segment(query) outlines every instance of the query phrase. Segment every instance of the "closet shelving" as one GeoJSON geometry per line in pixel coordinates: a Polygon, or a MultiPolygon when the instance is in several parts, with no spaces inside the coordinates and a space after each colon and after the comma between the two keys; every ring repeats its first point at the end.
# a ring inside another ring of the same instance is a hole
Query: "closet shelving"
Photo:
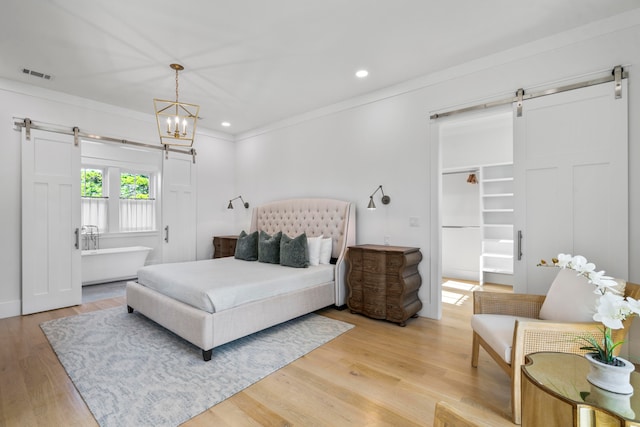
{"type": "Polygon", "coordinates": [[[480,264],[481,272],[481,283],[488,281],[496,283],[510,283],[510,279],[497,277],[496,274],[513,275],[514,231],[514,197],[513,164],[501,164],[481,167],[480,172],[481,220],[482,237],[481,260],[480,264]],[[486,280],[488,274],[492,274],[491,280],[486,280]]]}

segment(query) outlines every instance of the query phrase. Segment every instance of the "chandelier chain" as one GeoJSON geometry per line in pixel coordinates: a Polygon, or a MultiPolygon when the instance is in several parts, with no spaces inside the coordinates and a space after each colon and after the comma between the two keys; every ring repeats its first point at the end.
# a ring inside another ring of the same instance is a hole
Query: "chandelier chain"
{"type": "Polygon", "coordinates": [[[179,83],[178,76],[179,71],[180,70],[176,69],[176,75],[175,79],[176,83],[176,102],[178,102],[178,87],[179,83]]]}

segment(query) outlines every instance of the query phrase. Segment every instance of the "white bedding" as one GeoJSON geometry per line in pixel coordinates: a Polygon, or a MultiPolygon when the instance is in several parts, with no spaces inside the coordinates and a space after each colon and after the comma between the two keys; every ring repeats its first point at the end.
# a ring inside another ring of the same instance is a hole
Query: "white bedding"
{"type": "Polygon", "coordinates": [[[138,272],[138,282],[163,294],[210,313],[218,312],[247,303],[324,283],[334,281],[334,265],[321,265],[304,268],[295,268],[260,262],[239,260],[231,257],[191,262],[160,264],[143,267],[138,272]]]}

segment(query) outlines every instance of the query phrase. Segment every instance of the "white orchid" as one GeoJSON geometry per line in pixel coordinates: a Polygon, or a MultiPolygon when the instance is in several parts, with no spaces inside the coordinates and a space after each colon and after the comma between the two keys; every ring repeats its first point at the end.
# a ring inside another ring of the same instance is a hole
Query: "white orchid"
{"type": "Polygon", "coordinates": [[[628,303],[630,311],[636,315],[640,315],[640,301],[630,297],[626,297],[626,300],[628,303]]]}
{"type": "Polygon", "coordinates": [[[622,293],[617,289],[618,284],[613,278],[605,275],[605,271],[603,269],[602,271],[590,273],[587,277],[588,281],[596,286],[594,293],[600,294],[604,294],[608,292],[612,292],[618,294],[622,293]]]}
{"type": "Polygon", "coordinates": [[[570,268],[571,268],[578,272],[579,275],[583,275],[589,278],[589,277],[595,270],[595,264],[587,262],[586,258],[580,255],[573,257],[570,268]]]}
{"type": "Polygon", "coordinates": [[[573,259],[572,255],[568,254],[564,254],[560,253],[558,256],[557,261],[553,263],[561,268],[566,268],[573,259]]]}
{"type": "Polygon", "coordinates": [[[618,295],[611,293],[606,293],[600,297],[596,303],[596,312],[593,317],[595,321],[603,323],[605,327],[613,329],[621,329],[624,327],[622,322],[628,315],[632,313],[628,303],[623,296],[618,295]]]}
{"type": "MultiPolygon", "coordinates": [[[[612,350],[621,345],[622,341],[614,343],[612,339],[611,329],[624,329],[623,321],[632,316],[640,315],[640,301],[621,295],[621,291],[617,289],[618,283],[611,277],[605,275],[605,271],[596,271],[595,264],[589,263],[585,257],[560,253],[557,258],[553,258],[552,266],[571,269],[576,271],[578,276],[582,276],[586,278],[589,284],[595,285],[594,293],[601,295],[596,302],[596,311],[593,317],[594,321],[602,323],[603,341],[599,342],[591,335],[584,336],[578,338],[589,344],[581,349],[597,353],[600,361],[609,364],[615,364],[616,359],[612,350]]],[[[543,259],[538,266],[551,266],[543,259]]]]}

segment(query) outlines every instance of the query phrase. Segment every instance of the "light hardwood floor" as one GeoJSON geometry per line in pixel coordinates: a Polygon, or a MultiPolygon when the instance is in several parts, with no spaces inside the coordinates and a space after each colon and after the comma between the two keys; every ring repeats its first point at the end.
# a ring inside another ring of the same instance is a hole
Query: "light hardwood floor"
{"type": "MultiPolygon", "coordinates": [[[[324,309],[320,314],[354,324],[353,329],[185,423],[192,426],[432,426],[436,401],[444,400],[473,413],[494,426],[510,426],[509,379],[486,354],[481,353],[479,366],[476,370],[470,365],[471,337],[469,318],[473,309],[469,291],[446,287],[443,319],[439,321],[422,318],[410,319],[405,327],[352,314],[348,310],[324,309]]],[[[54,354],[38,324],[47,320],[117,306],[125,306],[125,297],[119,297],[48,312],[0,320],[0,426],[93,426],[97,424],[54,354]]],[[[194,357],[200,357],[200,351],[194,348],[194,357]]]]}

